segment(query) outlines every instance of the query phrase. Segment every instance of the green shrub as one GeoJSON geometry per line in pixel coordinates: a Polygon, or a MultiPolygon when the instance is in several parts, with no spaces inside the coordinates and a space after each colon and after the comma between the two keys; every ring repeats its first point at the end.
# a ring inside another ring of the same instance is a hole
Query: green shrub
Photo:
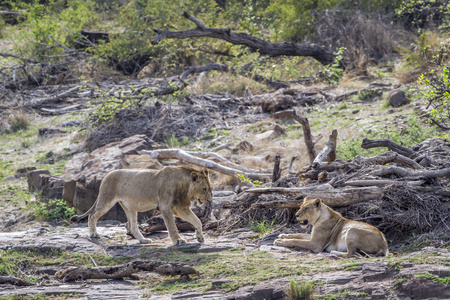
{"type": "Polygon", "coordinates": [[[53,199],[46,203],[41,203],[35,204],[33,208],[34,210],[34,215],[38,220],[45,221],[67,221],[73,216],[77,213],[75,208],[69,208],[67,202],[61,199],[53,199]]]}
{"type": "Polygon", "coordinates": [[[312,300],[313,298],[313,294],[315,290],[316,286],[314,282],[312,281],[300,281],[290,280],[289,285],[288,295],[290,300],[312,300]]]}

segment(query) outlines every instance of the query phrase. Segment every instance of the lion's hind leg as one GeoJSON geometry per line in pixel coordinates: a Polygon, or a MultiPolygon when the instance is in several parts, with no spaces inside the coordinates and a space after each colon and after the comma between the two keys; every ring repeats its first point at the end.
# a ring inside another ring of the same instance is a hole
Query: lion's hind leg
{"type": "Polygon", "coordinates": [[[107,195],[105,195],[100,191],[99,195],[92,213],[89,216],[88,220],[88,224],[90,232],[90,237],[94,238],[98,238],[99,236],[96,227],[97,222],[99,218],[100,218],[110,210],[116,202],[113,200],[109,201],[107,195]]]}
{"type": "Polygon", "coordinates": [[[119,202],[121,205],[127,217],[128,222],[127,227],[130,233],[137,239],[138,239],[140,243],[145,244],[153,242],[151,241],[153,240],[144,237],[140,231],[137,224],[138,224],[138,215],[137,211],[133,211],[129,209],[121,202],[119,202]]]}

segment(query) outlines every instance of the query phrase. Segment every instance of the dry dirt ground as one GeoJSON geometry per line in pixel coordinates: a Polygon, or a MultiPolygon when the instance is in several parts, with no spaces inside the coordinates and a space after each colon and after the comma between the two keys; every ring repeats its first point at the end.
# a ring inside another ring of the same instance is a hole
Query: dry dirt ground
{"type": "MultiPolygon", "coordinates": [[[[450,278],[450,253],[448,249],[427,248],[407,253],[393,253],[389,257],[351,260],[335,260],[325,253],[313,254],[306,251],[273,246],[273,241],[281,231],[261,239],[248,229],[244,228],[219,236],[213,231],[206,231],[206,243],[202,245],[195,243],[193,233],[183,233],[188,239],[189,244],[177,249],[172,248],[166,232],[155,233],[150,236],[156,242],[151,245],[140,245],[137,241],[126,236],[123,224],[105,223],[100,227],[101,238],[95,241],[88,238],[86,224],[66,226],[54,226],[36,221],[27,207],[35,200],[34,195],[27,192],[26,177],[7,176],[0,184],[0,249],[47,249],[52,248],[86,254],[102,253],[113,256],[128,256],[151,259],[169,251],[193,251],[197,253],[219,253],[233,249],[240,249],[244,255],[258,251],[266,253],[274,262],[286,260],[302,268],[314,266],[311,272],[300,272],[297,276],[274,278],[244,286],[236,290],[219,288],[234,280],[225,276],[218,278],[207,291],[185,288],[179,292],[149,291],[136,280],[95,280],[64,283],[53,278],[54,271],[66,266],[52,266],[44,270],[35,270],[41,280],[33,286],[21,287],[6,284],[0,285],[0,297],[7,299],[16,295],[41,297],[48,299],[63,295],[75,299],[134,299],[138,298],[161,299],[282,299],[291,279],[317,282],[316,297],[330,295],[331,299],[450,299],[449,285],[431,280],[426,274],[441,278],[450,278]]],[[[0,144],[0,160],[7,163],[9,169],[17,169],[25,167],[48,168],[54,174],[61,175],[63,164],[77,148],[80,140],[77,127],[67,129],[60,126],[69,119],[83,119],[79,113],[54,117],[45,117],[27,113],[33,129],[21,135],[3,135],[0,144]],[[61,135],[37,138],[37,128],[59,128],[68,132],[61,135]],[[51,150],[58,159],[51,164],[47,157],[51,150]]],[[[318,106],[300,108],[309,118],[313,135],[323,134],[324,138],[317,144],[317,149],[322,149],[332,129],[337,128],[339,133],[338,141],[344,142],[363,130],[376,130],[381,127],[403,126],[402,120],[422,108],[420,103],[412,103],[400,108],[382,109],[382,101],[348,102],[347,108],[338,108],[339,103],[329,103],[325,96],[318,106]]],[[[286,166],[293,155],[300,156],[293,168],[299,169],[307,165],[306,151],[302,138],[301,127],[296,124],[281,124],[286,130],[286,134],[274,139],[257,139],[257,135],[271,130],[276,123],[268,114],[263,114],[250,124],[242,123],[225,132],[216,133],[214,141],[224,144],[229,142],[235,145],[241,141],[249,141],[255,148],[254,152],[233,157],[234,161],[255,169],[272,167],[272,160],[266,158],[278,154],[282,156],[282,166],[286,166]]],[[[194,143],[182,147],[188,149],[205,149],[211,144],[211,139],[199,139],[194,143]]],[[[228,189],[229,179],[218,178],[214,183],[219,189],[228,189]]],[[[137,274],[142,279],[156,274],[137,274]]],[[[228,150],[223,150],[222,155],[232,155],[228,150]]],[[[332,93],[342,94],[346,91],[326,91],[332,93]]],[[[297,87],[307,90],[311,87],[297,87]]]]}

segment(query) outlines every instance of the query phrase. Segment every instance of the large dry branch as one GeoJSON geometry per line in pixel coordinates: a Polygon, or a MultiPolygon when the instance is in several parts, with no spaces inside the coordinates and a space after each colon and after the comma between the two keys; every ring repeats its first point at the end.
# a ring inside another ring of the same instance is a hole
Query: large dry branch
{"type": "Polygon", "coordinates": [[[10,284],[20,286],[30,286],[34,284],[32,283],[19,278],[12,276],[0,276],[0,284],[10,284]]]}
{"type": "Polygon", "coordinates": [[[311,164],[313,163],[316,156],[316,153],[312,139],[311,132],[308,119],[304,117],[297,114],[295,110],[293,110],[292,115],[293,119],[302,125],[304,136],[305,142],[310,160],[311,164]]]}
{"type": "Polygon", "coordinates": [[[427,179],[441,177],[450,177],[450,168],[448,168],[437,170],[427,170],[413,171],[403,168],[394,166],[390,166],[374,171],[370,174],[380,176],[395,175],[405,180],[410,180],[427,179]]]}
{"type": "Polygon", "coordinates": [[[141,271],[151,272],[155,272],[162,275],[169,276],[181,275],[198,274],[198,272],[192,267],[178,263],[168,262],[148,261],[144,261],[136,260],[123,265],[108,267],[72,267],[59,271],[55,275],[56,278],[65,282],[80,280],[99,279],[121,279],[141,271]]]}
{"type": "Polygon", "coordinates": [[[377,186],[361,187],[354,187],[334,188],[328,184],[319,185],[299,188],[255,188],[246,190],[247,193],[294,193],[297,195],[301,195],[305,197],[320,198],[324,201],[324,203],[332,207],[339,207],[346,206],[357,203],[377,199],[383,196],[383,189],[377,186]]]}
{"type": "Polygon", "coordinates": [[[413,160],[401,154],[391,151],[389,151],[374,157],[366,158],[359,156],[354,159],[353,163],[356,163],[362,166],[367,164],[372,165],[386,165],[390,163],[397,163],[403,166],[408,167],[414,169],[423,169],[423,167],[413,160]]]}
{"type": "Polygon", "coordinates": [[[411,158],[415,155],[415,153],[412,149],[401,146],[392,141],[388,139],[384,139],[372,140],[365,138],[364,138],[361,145],[362,149],[366,149],[378,147],[387,147],[389,150],[394,151],[404,156],[411,158]]]}
{"type": "Polygon", "coordinates": [[[151,42],[155,44],[159,43],[161,40],[173,38],[179,39],[205,37],[221,39],[236,45],[243,45],[248,47],[253,51],[265,55],[273,57],[282,56],[308,56],[312,57],[324,65],[332,63],[334,58],[333,53],[327,49],[317,44],[300,44],[284,42],[282,43],[270,43],[246,33],[237,33],[233,32],[229,29],[220,29],[207,27],[199,20],[185,11],[182,16],[195,23],[197,27],[194,29],[179,31],[173,31],[158,29],[153,30],[158,34],[151,42]]]}
{"type": "MultiPolygon", "coordinates": [[[[139,154],[148,154],[151,158],[156,159],[177,159],[181,161],[189,163],[206,168],[228,175],[233,176],[237,176],[238,174],[242,174],[252,179],[256,179],[261,180],[270,178],[272,174],[268,173],[259,173],[256,171],[247,169],[247,171],[243,171],[241,166],[240,170],[224,166],[213,161],[196,157],[180,149],[161,149],[159,150],[155,150],[149,151],[145,150],[139,151],[139,154]]],[[[219,155],[215,153],[209,153],[213,156],[217,157],[219,155]]],[[[233,164],[230,161],[229,164],[233,164]]]]}

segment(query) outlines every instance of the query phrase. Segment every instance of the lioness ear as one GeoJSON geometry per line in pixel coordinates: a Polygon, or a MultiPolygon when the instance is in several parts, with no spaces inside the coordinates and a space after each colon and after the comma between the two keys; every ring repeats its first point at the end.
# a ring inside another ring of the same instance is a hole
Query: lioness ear
{"type": "Polygon", "coordinates": [[[319,206],[320,208],[321,200],[318,198],[313,200],[313,205],[318,208],[319,206]]]}
{"type": "Polygon", "coordinates": [[[191,178],[193,182],[196,182],[197,181],[199,177],[197,173],[195,172],[191,172],[191,178]]]}

